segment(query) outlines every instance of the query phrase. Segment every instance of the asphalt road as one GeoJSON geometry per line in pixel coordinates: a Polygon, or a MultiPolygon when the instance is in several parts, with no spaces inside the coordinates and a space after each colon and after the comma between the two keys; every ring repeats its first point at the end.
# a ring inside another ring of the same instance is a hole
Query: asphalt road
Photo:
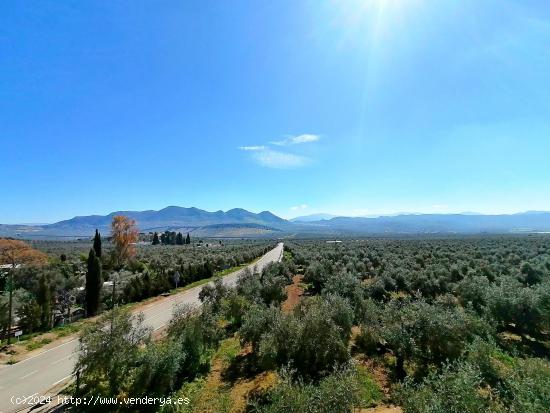
{"type": "MultiPolygon", "coordinates": [[[[51,394],[52,390],[71,379],[78,349],[78,338],[52,348],[32,357],[10,366],[0,366],[0,413],[10,413],[28,409],[31,402],[41,396],[51,394]]],[[[161,328],[167,324],[171,318],[174,307],[180,304],[200,305],[198,295],[203,286],[198,286],[176,295],[170,296],[140,309],[144,316],[144,324],[150,326],[156,330],[161,328]]],[[[269,263],[281,261],[283,249],[283,243],[279,243],[275,248],[267,253],[256,262],[250,265],[251,270],[255,267],[260,270],[269,263]]],[[[241,269],[224,277],[222,282],[229,286],[234,286],[239,276],[245,269],[241,269]]]]}

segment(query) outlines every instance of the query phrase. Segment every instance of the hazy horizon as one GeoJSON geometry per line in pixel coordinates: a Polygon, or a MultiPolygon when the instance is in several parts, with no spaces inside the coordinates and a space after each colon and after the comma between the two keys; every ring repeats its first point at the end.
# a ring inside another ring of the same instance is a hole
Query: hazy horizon
{"type": "MultiPolygon", "coordinates": [[[[539,210],[514,211],[498,213],[493,213],[489,212],[485,213],[474,211],[451,211],[445,212],[401,211],[385,212],[366,214],[361,214],[351,215],[322,212],[305,212],[301,214],[298,213],[293,215],[285,216],[280,215],[268,210],[253,210],[241,207],[234,207],[221,211],[226,212],[235,208],[241,208],[253,213],[259,213],[265,211],[271,212],[278,216],[287,220],[292,220],[296,218],[319,215],[331,215],[334,217],[361,217],[372,218],[386,216],[409,215],[423,215],[432,214],[451,215],[455,214],[464,215],[511,215],[532,212],[550,212],[550,211],[539,210]]],[[[78,214],[72,216],[68,216],[61,219],[47,222],[0,222],[0,224],[15,225],[25,225],[29,226],[38,225],[47,225],[70,219],[79,216],[94,216],[92,215],[104,216],[117,211],[107,211],[105,212],[93,213],[88,215],[78,214]]],[[[161,208],[151,209],[156,211],[173,206],[185,208],[189,208],[193,207],[210,212],[215,212],[221,210],[208,210],[195,206],[187,206],[169,205],[161,208]]],[[[146,211],[143,209],[131,210],[133,212],[146,211]]],[[[117,210],[120,211],[130,211],[129,209],[117,210]]]]}

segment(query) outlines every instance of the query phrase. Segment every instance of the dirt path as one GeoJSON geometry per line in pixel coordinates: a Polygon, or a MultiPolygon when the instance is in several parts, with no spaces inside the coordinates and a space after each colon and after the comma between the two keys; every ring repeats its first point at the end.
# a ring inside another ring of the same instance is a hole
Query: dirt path
{"type": "Polygon", "coordinates": [[[287,286],[286,289],[287,295],[287,299],[283,302],[282,306],[282,310],[287,313],[289,312],[299,303],[304,292],[304,288],[302,282],[303,276],[299,275],[295,275],[293,278],[293,283],[287,286]]]}

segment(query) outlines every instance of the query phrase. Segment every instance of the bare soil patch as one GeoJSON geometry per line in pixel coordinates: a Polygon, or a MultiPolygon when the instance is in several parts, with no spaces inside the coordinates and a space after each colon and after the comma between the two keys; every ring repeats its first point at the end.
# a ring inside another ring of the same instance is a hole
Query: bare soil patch
{"type": "Polygon", "coordinates": [[[287,313],[291,311],[299,303],[304,292],[304,288],[302,282],[303,276],[299,275],[294,275],[292,284],[291,284],[286,287],[287,299],[283,302],[282,306],[282,310],[287,313]]]}

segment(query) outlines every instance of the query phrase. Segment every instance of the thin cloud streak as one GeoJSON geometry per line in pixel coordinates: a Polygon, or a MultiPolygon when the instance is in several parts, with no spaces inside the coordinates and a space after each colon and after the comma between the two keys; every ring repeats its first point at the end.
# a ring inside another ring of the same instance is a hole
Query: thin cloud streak
{"type": "Polygon", "coordinates": [[[262,145],[257,145],[259,146],[240,146],[239,149],[245,151],[258,151],[265,150],[266,148],[266,147],[262,145]]]}
{"type": "Polygon", "coordinates": [[[290,169],[302,167],[308,165],[311,161],[309,158],[295,154],[269,149],[259,151],[255,151],[252,156],[252,157],[259,165],[270,168],[279,169],[290,169]]]}
{"type": "Polygon", "coordinates": [[[270,144],[278,146],[286,146],[299,144],[316,142],[320,140],[320,136],[312,134],[301,134],[303,135],[292,136],[280,141],[271,141],[270,144]]]}

